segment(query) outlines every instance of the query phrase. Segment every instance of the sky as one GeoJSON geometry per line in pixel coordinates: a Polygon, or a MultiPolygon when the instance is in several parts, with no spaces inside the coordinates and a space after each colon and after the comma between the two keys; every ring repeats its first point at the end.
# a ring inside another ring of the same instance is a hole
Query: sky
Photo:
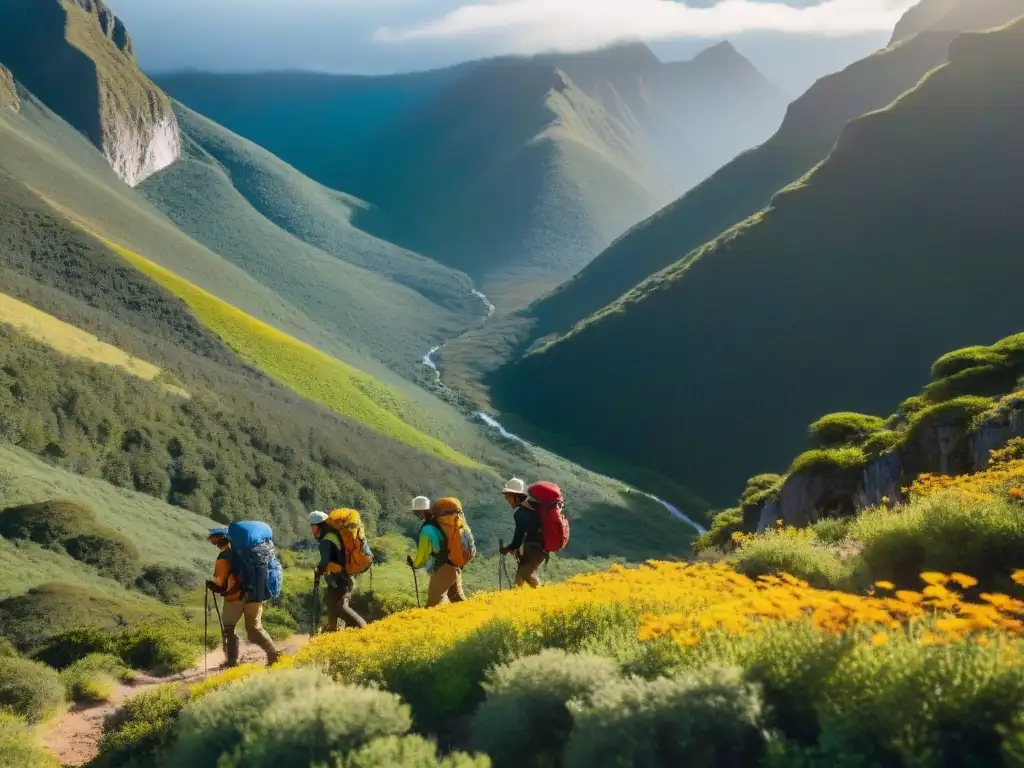
{"type": "Polygon", "coordinates": [[[647,40],[663,59],[684,59],[724,39],[729,39],[771,79],[795,96],[819,76],[835,70],[885,45],[897,20],[914,0],[107,0],[131,31],[140,64],[149,72],[188,69],[235,71],[296,69],[365,74],[375,74],[426,69],[493,54],[587,50],[627,38],[647,40]]]}

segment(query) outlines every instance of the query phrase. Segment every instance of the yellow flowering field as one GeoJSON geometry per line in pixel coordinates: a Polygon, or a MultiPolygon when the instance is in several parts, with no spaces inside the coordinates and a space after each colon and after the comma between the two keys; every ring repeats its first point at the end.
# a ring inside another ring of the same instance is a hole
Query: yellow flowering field
{"type": "Polygon", "coordinates": [[[923,498],[944,492],[951,493],[966,501],[989,502],[999,499],[1010,499],[1016,501],[1024,501],[1024,459],[1003,460],[998,452],[993,452],[991,467],[973,474],[950,476],[921,474],[907,490],[912,500],[923,498]]]}

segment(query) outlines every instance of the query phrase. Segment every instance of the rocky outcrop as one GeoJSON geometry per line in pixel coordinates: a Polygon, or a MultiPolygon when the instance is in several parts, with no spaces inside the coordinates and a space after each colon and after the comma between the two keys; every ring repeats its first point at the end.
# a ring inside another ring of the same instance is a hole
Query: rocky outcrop
{"type": "Polygon", "coordinates": [[[169,99],[138,68],[127,28],[101,0],[35,0],[8,4],[0,30],[0,62],[7,66],[20,83],[59,115],[89,138],[103,153],[117,174],[132,187],[178,159],[181,149],[180,131],[169,99]]]}
{"type": "Polygon", "coordinates": [[[15,85],[13,77],[8,69],[0,65],[0,109],[6,108],[16,111],[20,110],[20,100],[15,85]]]}
{"type": "Polygon", "coordinates": [[[1006,399],[990,413],[986,415],[974,432],[972,450],[972,461],[975,469],[982,469],[988,465],[992,452],[1002,447],[1013,438],[1024,437],[1024,393],[1006,399]]]}
{"type": "Polygon", "coordinates": [[[824,517],[837,517],[852,516],[856,511],[854,500],[863,483],[863,471],[856,467],[829,466],[805,470],[790,476],[781,489],[779,501],[779,516],[787,526],[804,527],[824,517]]]}

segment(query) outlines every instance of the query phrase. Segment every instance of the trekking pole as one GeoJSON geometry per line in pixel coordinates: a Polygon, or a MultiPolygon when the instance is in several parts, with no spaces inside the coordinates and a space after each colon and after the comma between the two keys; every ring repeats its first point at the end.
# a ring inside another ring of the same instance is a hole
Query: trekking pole
{"type": "Polygon", "coordinates": [[[502,569],[504,556],[503,549],[503,540],[499,538],[499,547],[498,570],[498,592],[502,591],[502,569]]]}
{"type": "Polygon", "coordinates": [[[221,634],[221,646],[226,655],[227,650],[226,643],[226,639],[221,611],[218,604],[216,595],[213,595],[212,599],[215,612],[216,612],[218,622],[218,626],[221,634]]]}
{"type": "Polygon", "coordinates": [[[204,671],[204,679],[208,674],[208,634],[209,612],[209,598],[210,592],[208,588],[204,592],[204,671]]]}
{"type": "Polygon", "coordinates": [[[418,587],[418,578],[416,569],[412,567],[412,571],[414,582],[414,588],[416,593],[417,607],[420,608],[422,607],[420,599],[420,595],[418,587]]]}
{"type": "Polygon", "coordinates": [[[311,637],[316,636],[319,629],[320,615],[320,581],[319,577],[315,577],[313,585],[311,613],[312,617],[311,637]]]}

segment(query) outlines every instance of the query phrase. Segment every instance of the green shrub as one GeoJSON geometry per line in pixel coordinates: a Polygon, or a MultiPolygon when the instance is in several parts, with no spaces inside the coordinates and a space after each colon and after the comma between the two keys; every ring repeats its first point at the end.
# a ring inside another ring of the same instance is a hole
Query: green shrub
{"type": "Polygon", "coordinates": [[[47,644],[33,653],[33,657],[57,669],[63,669],[92,654],[108,654],[117,652],[116,637],[111,633],[95,627],[87,626],[69,630],[50,638],[47,644]]]}
{"type": "Polygon", "coordinates": [[[1008,576],[1021,565],[1021,554],[1024,550],[1024,519],[1018,506],[1008,501],[967,501],[953,494],[940,494],[916,501],[903,508],[869,510],[858,517],[851,528],[851,536],[864,544],[855,566],[857,585],[865,586],[877,580],[889,580],[902,587],[921,588],[919,574],[924,571],[963,572],[980,580],[979,589],[989,591],[1006,591],[1012,589],[1008,576]]]}
{"type": "Polygon", "coordinates": [[[391,562],[404,562],[407,555],[412,554],[413,547],[410,540],[398,533],[390,533],[373,538],[370,543],[374,556],[375,563],[380,564],[391,562]]]}
{"type": "Polygon", "coordinates": [[[613,660],[588,654],[570,654],[560,650],[552,649],[491,669],[483,686],[487,697],[472,719],[470,729],[473,747],[490,755],[495,766],[538,765],[554,765],[566,745],[572,724],[572,717],[567,707],[571,700],[588,697],[601,688],[619,679],[619,667],[613,660]]]}
{"type": "Polygon", "coordinates": [[[787,477],[776,474],[760,474],[748,479],[746,487],[739,500],[739,507],[757,506],[770,499],[777,499],[787,477]]]}
{"type": "Polygon", "coordinates": [[[492,762],[485,756],[471,756],[459,752],[451,753],[442,758],[437,757],[437,748],[434,743],[417,735],[393,736],[376,739],[350,753],[342,760],[334,762],[335,768],[489,768],[492,762]]]}
{"type": "Polygon", "coordinates": [[[1007,394],[1015,387],[1019,373],[1016,368],[1006,363],[1001,364],[968,368],[948,377],[929,384],[924,391],[925,398],[931,402],[940,402],[962,396],[973,395],[993,396],[1007,394]]]}
{"type": "Polygon", "coordinates": [[[905,434],[900,431],[888,429],[882,429],[872,434],[864,443],[862,447],[869,456],[878,456],[889,452],[901,444],[905,438],[905,434]]]}
{"type": "Polygon", "coordinates": [[[762,725],[762,701],[759,688],[743,680],[738,669],[711,669],[652,681],[632,680],[611,684],[587,701],[572,704],[575,721],[565,755],[565,768],[590,768],[601,765],[693,766],[746,768],[758,764],[769,742],[762,725]]]}
{"type": "Polygon", "coordinates": [[[29,540],[51,549],[66,551],[72,558],[96,568],[101,574],[124,581],[132,581],[138,571],[140,556],[134,544],[116,531],[99,523],[91,509],[75,502],[58,500],[6,509],[0,513],[0,535],[9,539],[29,540]]]}
{"type": "Polygon", "coordinates": [[[4,658],[17,656],[18,654],[17,650],[11,642],[5,638],[0,637],[0,658],[4,658]]]}
{"type": "Polygon", "coordinates": [[[827,415],[810,425],[809,432],[813,444],[820,449],[836,448],[853,443],[860,443],[873,434],[883,429],[885,425],[883,419],[873,416],[849,412],[843,412],[827,415]]]}
{"type": "Polygon", "coordinates": [[[172,765],[216,765],[220,768],[276,768],[282,765],[305,765],[329,760],[365,745],[378,737],[405,734],[411,726],[410,710],[396,695],[374,689],[342,685],[314,670],[302,669],[255,676],[219,690],[191,703],[182,711],[176,731],[177,738],[169,754],[172,765]]]}
{"type": "Polygon", "coordinates": [[[911,418],[920,411],[930,407],[930,403],[923,396],[917,395],[908,398],[901,403],[899,407],[899,414],[906,418],[911,418]]]}
{"type": "Polygon", "coordinates": [[[855,469],[863,467],[867,462],[867,457],[863,449],[856,447],[817,449],[805,452],[796,458],[790,467],[789,474],[794,474],[806,471],[819,471],[833,469],[855,469]]]}
{"type": "Polygon", "coordinates": [[[732,535],[743,531],[743,512],[739,509],[730,509],[719,513],[713,518],[711,528],[705,533],[698,537],[694,545],[695,552],[699,553],[712,548],[725,551],[733,548],[732,535]]]}
{"type": "Polygon", "coordinates": [[[24,721],[0,708],[0,766],[7,768],[60,768],[60,762],[50,751],[44,748],[24,721]]]}
{"type": "Polygon", "coordinates": [[[851,518],[824,518],[812,524],[811,528],[817,540],[826,545],[836,545],[848,538],[851,526],[853,522],[851,518]]]}
{"type": "Polygon", "coordinates": [[[196,571],[176,566],[152,565],[144,568],[141,574],[135,581],[135,588],[144,593],[165,603],[179,603],[186,594],[195,590],[203,585],[203,579],[196,571]]]}
{"type": "Polygon", "coordinates": [[[92,703],[109,700],[118,682],[127,682],[134,678],[134,674],[119,657],[108,654],[92,654],[72,664],[61,672],[61,678],[64,684],[67,698],[82,703],[92,703]]]}
{"type": "Polygon", "coordinates": [[[912,437],[921,430],[937,423],[969,425],[974,418],[992,407],[994,403],[992,398],[976,396],[963,396],[930,406],[916,412],[911,418],[908,433],[912,437]]]}
{"type": "Polygon", "coordinates": [[[992,347],[978,346],[973,346],[950,352],[940,357],[932,366],[931,373],[934,382],[954,376],[962,372],[973,368],[1004,365],[1009,361],[1006,353],[992,347]]]}
{"type": "Polygon", "coordinates": [[[177,718],[186,701],[184,693],[178,685],[167,684],[128,699],[104,725],[97,759],[92,763],[93,768],[126,768],[130,765],[139,767],[159,765],[157,758],[169,744],[177,718]]]}
{"type": "Polygon", "coordinates": [[[842,582],[845,576],[843,565],[829,549],[815,542],[813,535],[799,534],[790,531],[769,531],[746,540],[741,548],[728,557],[729,564],[738,572],[751,578],[786,573],[806,581],[814,588],[831,588],[842,582]]]}
{"type": "Polygon", "coordinates": [[[941,647],[922,645],[896,633],[883,653],[854,644],[835,668],[824,690],[816,695],[821,722],[820,750],[824,764],[837,764],[844,756],[857,755],[862,765],[934,765],[976,767],[1003,765],[1005,737],[1024,712],[1024,666],[1002,662],[1000,650],[965,642],[941,647]]]}
{"type": "Polygon", "coordinates": [[[0,710],[7,710],[33,723],[38,723],[57,713],[65,705],[65,690],[59,674],[54,670],[41,663],[17,657],[0,658],[0,710]]]}
{"type": "Polygon", "coordinates": [[[263,627],[274,640],[284,640],[299,632],[299,624],[291,614],[281,608],[269,606],[264,609],[262,617],[263,627]]]}
{"type": "MultiPolygon", "coordinates": [[[[137,624],[125,630],[117,636],[116,643],[117,652],[125,662],[135,669],[145,669],[165,674],[178,673],[193,666],[202,650],[202,630],[183,623],[159,623],[145,623],[137,624]]],[[[218,634],[215,630],[211,635],[210,643],[215,646],[219,639],[212,636],[218,634]]]]}

